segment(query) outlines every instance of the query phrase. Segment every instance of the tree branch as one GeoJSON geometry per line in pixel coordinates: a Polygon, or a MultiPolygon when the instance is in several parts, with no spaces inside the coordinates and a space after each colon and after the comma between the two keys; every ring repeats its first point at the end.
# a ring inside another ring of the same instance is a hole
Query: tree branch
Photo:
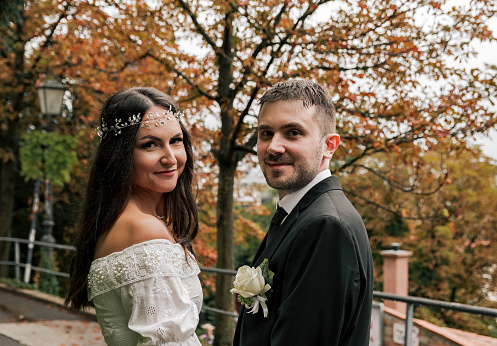
{"type": "MultiPolygon", "coordinates": [[[[274,36],[275,30],[271,34],[267,28],[268,27],[263,27],[262,31],[265,35],[261,40],[261,41],[255,48],[251,55],[251,63],[244,66],[244,70],[242,74],[242,79],[237,84],[234,89],[235,94],[245,86],[247,82],[249,77],[254,74],[250,72],[253,70],[254,63],[257,57],[264,49],[268,47],[274,36]]],[[[273,29],[280,23],[281,18],[285,11],[287,7],[286,1],[279,12],[276,16],[273,22],[273,29]]]]}
{"type": "Polygon", "coordinates": [[[345,193],[353,196],[360,199],[366,203],[370,205],[372,205],[378,208],[386,211],[402,219],[409,220],[431,220],[442,219],[445,217],[441,216],[433,215],[434,216],[421,217],[407,216],[403,216],[401,212],[396,211],[388,207],[375,202],[354,192],[351,190],[346,189],[342,187],[342,189],[345,193]]]}
{"type": "Polygon", "coordinates": [[[65,4],[64,9],[59,15],[56,21],[52,24],[51,29],[49,33],[45,38],[45,40],[42,45],[41,45],[37,55],[33,60],[32,66],[29,68],[32,70],[36,69],[37,64],[38,64],[42,57],[43,52],[47,49],[48,46],[52,41],[53,36],[56,30],[62,19],[66,17],[70,2],[69,1],[65,4]]]}
{"type": "MultiPolygon", "coordinates": [[[[246,115],[248,115],[252,105],[260,89],[261,88],[257,86],[252,89],[252,90],[250,98],[245,108],[240,115],[234,128],[232,133],[231,142],[233,147],[236,147],[236,140],[242,128],[244,119],[245,119],[246,115]]],[[[244,144],[247,145],[248,143],[244,144]]]]}
{"type": "MultiPolygon", "coordinates": [[[[266,76],[275,59],[276,53],[280,51],[287,43],[291,36],[295,34],[296,29],[303,24],[307,17],[313,13],[317,7],[309,6],[304,13],[295,23],[291,31],[287,31],[287,35],[280,41],[276,49],[271,54],[271,58],[265,69],[264,76],[266,76]]],[[[236,139],[242,127],[245,116],[247,115],[260,89],[259,82],[252,90],[250,99],[243,112],[242,112],[232,133],[231,142],[235,148],[236,139]]],[[[254,61],[264,48],[268,47],[268,42],[271,42],[274,37],[275,30],[273,30],[273,34],[270,34],[268,30],[264,30],[266,36],[262,39],[260,44],[255,48],[252,54],[252,61],[254,61]]],[[[252,73],[250,73],[253,63],[244,67],[244,73],[242,73],[243,77],[234,89],[235,93],[246,85],[247,80],[252,73]]],[[[287,3],[285,2],[279,12],[274,19],[272,27],[275,29],[280,22],[283,15],[287,8],[287,3]]],[[[253,142],[252,149],[257,140],[257,132],[248,140],[247,144],[253,142]]],[[[330,0],[326,0],[318,3],[322,5],[330,0]]],[[[253,149],[247,152],[255,153],[253,149]]]]}
{"type": "MultiPolygon", "coordinates": [[[[382,152],[386,152],[386,146],[376,148],[372,145],[366,147],[361,154],[348,161],[343,165],[339,168],[342,169],[354,165],[354,163],[363,158],[369,156],[373,154],[382,152]]],[[[398,145],[412,142],[418,139],[424,138],[424,136],[420,136],[414,135],[412,130],[405,133],[400,134],[396,137],[391,138],[387,141],[389,145],[393,146],[394,145],[398,145]],[[406,134],[412,134],[412,137],[406,138],[406,134]]],[[[343,138],[356,139],[358,137],[350,137],[343,136],[343,138]]]]}
{"type": "Polygon", "coordinates": [[[185,10],[192,21],[197,31],[206,41],[214,50],[217,53],[219,53],[219,49],[216,44],[214,40],[208,35],[202,25],[198,22],[197,17],[191,10],[187,3],[186,2],[182,0],[178,0],[179,3],[181,7],[185,10]]]}
{"type": "Polygon", "coordinates": [[[434,194],[440,190],[445,184],[447,181],[448,175],[447,171],[444,175],[443,180],[434,190],[427,192],[414,192],[415,182],[409,187],[402,186],[402,185],[389,178],[384,175],[379,173],[378,171],[364,165],[358,164],[354,166],[364,169],[368,171],[377,176],[385,181],[391,186],[403,192],[409,193],[420,196],[428,196],[434,194]]]}
{"type": "MultiPolygon", "coordinates": [[[[243,145],[235,145],[234,149],[237,151],[244,152],[244,154],[248,153],[252,154],[257,155],[257,151],[253,149],[253,146],[251,147],[243,145]]],[[[242,156],[244,156],[243,154],[242,156]]]]}
{"type": "Polygon", "coordinates": [[[215,97],[211,95],[207,92],[200,88],[199,84],[198,83],[194,83],[191,79],[182,72],[175,67],[172,66],[163,60],[155,56],[149,52],[146,52],[143,56],[143,57],[148,56],[165,66],[170,70],[174,72],[196,90],[202,95],[209,99],[210,100],[216,100],[216,97],[215,97]]]}

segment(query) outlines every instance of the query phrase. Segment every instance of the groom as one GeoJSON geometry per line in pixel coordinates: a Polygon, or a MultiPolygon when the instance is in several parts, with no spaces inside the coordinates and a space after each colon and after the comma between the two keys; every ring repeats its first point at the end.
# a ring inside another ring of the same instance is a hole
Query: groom
{"type": "Polygon", "coordinates": [[[265,259],[269,259],[269,270],[274,272],[272,291],[267,301],[268,317],[263,317],[262,309],[252,315],[242,306],[237,324],[234,340],[234,346],[270,345],[275,346],[299,345],[325,345],[358,346],[368,345],[371,316],[373,285],[373,263],[366,229],[360,216],[344,194],[336,177],[331,175],[329,168],[330,161],[341,140],[335,132],[335,112],[329,92],[317,84],[302,80],[291,80],[277,84],[262,96],[258,124],[258,137],[257,152],[262,170],[269,186],[278,190],[279,198],[277,211],[267,234],[255,256],[252,266],[257,266],[265,259]]]}

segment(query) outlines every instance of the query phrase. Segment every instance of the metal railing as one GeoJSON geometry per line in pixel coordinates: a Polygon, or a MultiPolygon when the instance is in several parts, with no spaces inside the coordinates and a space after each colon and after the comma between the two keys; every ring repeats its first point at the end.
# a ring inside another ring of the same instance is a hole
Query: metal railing
{"type": "MultiPolygon", "coordinates": [[[[497,318],[497,309],[488,308],[449,302],[431,299],[407,296],[402,296],[384,292],[374,291],[372,296],[377,299],[396,301],[406,303],[406,309],[404,345],[409,346],[414,345],[413,336],[413,326],[414,306],[429,306],[437,308],[488,316],[497,318]]],[[[0,261],[0,265],[14,265],[16,279],[20,281],[20,268],[25,268],[29,265],[20,262],[20,244],[35,245],[50,248],[74,251],[76,249],[72,246],[64,245],[39,241],[32,241],[18,238],[0,237],[0,241],[14,242],[15,261],[0,261]]],[[[201,271],[218,274],[235,276],[237,271],[226,269],[200,267],[201,271]]],[[[30,266],[33,270],[47,273],[63,277],[69,277],[68,273],[59,272],[34,266],[30,266]]],[[[202,310],[223,314],[234,317],[238,317],[237,313],[210,307],[202,307],[202,310]]]]}
{"type": "Polygon", "coordinates": [[[406,303],[405,333],[404,336],[404,345],[411,346],[409,345],[414,345],[413,336],[413,324],[414,306],[416,305],[420,306],[422,305],[468,313],[493,317],[497,317],[497,309],[488,308],[449,302],[431,299],[407,296],[402,296],[384,292],[374,291],[373,293],[373,297],[379,299],[397,301],[406,303]]]}
{"type": "MultiPolygon", "coordinates": [[[[21,280],[21,276],[20,269],[31,270],[48,273],[57,276],[69,278],[69,273],[60,272],[31,265],[31,263],[22,263],[20,259],[21,257],[20,244],[26,244],[29,246],[39,246],[47,248],[51,248],[64,250],[75,251],[75,246],[64,245],[39,241],[35,241],[18,238],[4,237],[0,237],[0,241],[14,242],[14,261],[0,261],[0,265],[10,265],[15,266],[15,276],[16,280],[21,280]]],[[[212,268],[200,267],[201,271],[235,276],[237,271],[218,268],[212,268]]],[[[238,317],[237,313],[206,306],[202,306],[202,310],[227,315],[233,317],[238,317]]],[[[24,275],[24,282],[29,284],[29,275],[24,275]]]]}
{"type": "Polygon", "coordinates": [[[33,241],[24,239],[7,237],[0,237],[0,241],[14,242],[14,261],[0,261],[0,265],[11,265],[15,266],[15,278],[20,281],[20,268],[30,268],[34,270],[47,273],[58,276],[65,277],[69,277],[69,273],[65,273],[52,270],[44,268],[33,266],[29,263],[22,263],[20,259],[20,244],[28,244],[28,246],[34,245],[41,246],[47,248],[53,248],[65,250],[75,251],[75,247],[71,246],[47,242],[37,241],[33,241]]]}

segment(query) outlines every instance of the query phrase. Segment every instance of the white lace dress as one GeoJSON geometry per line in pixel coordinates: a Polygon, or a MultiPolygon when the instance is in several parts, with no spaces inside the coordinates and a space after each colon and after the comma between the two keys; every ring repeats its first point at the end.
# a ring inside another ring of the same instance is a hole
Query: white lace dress
{"type": "Polygon", "coordinates": [[[162,238],[137,244],[123,250],[93,261],[88,276],[88,299],[93,301],[102,333],[108,345],[201,345],[195,333],[202,303],[202,291],[198,275],[200,271],[198,265],[192,255],[187,264],[183,247],[162,238]]]}

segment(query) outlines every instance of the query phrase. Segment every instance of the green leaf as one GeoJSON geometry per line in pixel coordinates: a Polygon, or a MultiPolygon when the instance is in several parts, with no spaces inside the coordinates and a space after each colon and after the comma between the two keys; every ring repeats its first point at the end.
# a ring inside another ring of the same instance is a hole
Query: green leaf
{"type": "Polygon", "coordinates": [[[78,164],[78,158],[75,150],[78,142],[78,138],[73,136],[60,134],[56,132],[47,132],[33,131],[22,135],[22,143],[20,148],[21,174],[26,180],[32,180],[48,178],[54,186],[61,186],[70,181],[70,173],[74,166],[78,164]]]}
{"type": "Polygon", "coordinates": [[[240,295],[238,295],[238,301],[242,304],[246,306],[247,308],[251,308],[254,304],[254,301],[250,298],[246,298],[240,295]]]}
{"type": "Polygon", "coordinates": [[[269,271],[268,263],[269,263],[267,258],[265,258],[261,264],[258,266],[261,268],[263,277],[264,277],[265,281],[265,283],[270,285],[272,288],[273,283],[274,271],[273,273],[270,269],[269,271]]]}

